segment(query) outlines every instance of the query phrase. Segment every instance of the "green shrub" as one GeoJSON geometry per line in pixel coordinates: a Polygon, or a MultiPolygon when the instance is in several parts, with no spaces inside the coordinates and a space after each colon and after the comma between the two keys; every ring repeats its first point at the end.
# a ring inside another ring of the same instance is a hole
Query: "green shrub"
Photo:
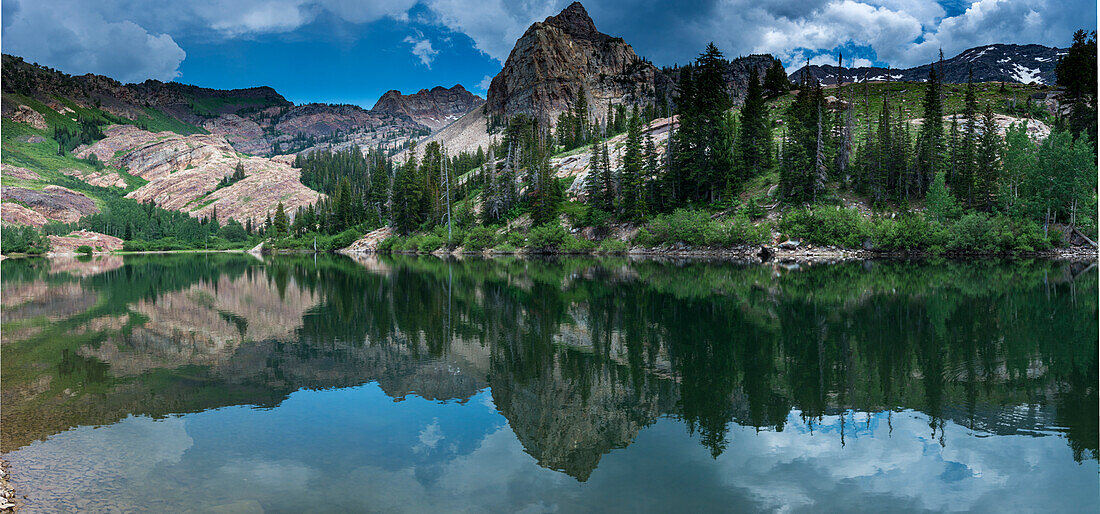
{"type": "Polygon", "coordinates": [[[430,253],[444,246],[445,242],[446,242],[444,237],[434,234],[429,234],[421,237],[417,245],[416,250],[423,253],[430,253]]]}
{"type": "Polygon", "coordinates": [[[377,252],[389,252],[393,250],[396,243],[398,243],[401,239],[401,237],[396,235],[391,235],[378,243],[377,248],[377,252]]]}
{"type": "Polygon", "coordinates": [[[473,228],[467,233],[463,242],[464,248],[471,251],[480,251],[491,246],[495,237],[495,233],[490,227],[478,226],[473,228]]]}
{"type": "Polygon", "coordinates": [[[517,248],[509,243],[505,242],[498,245],[493,249],[494,252],[499,253],[515,253],[517,248]]]}
{"type": "Polygon", "coordinates": [[[572,235],[567,235],[560,247],[560,250],[565,253],[588,253],[594,251],[596,248],[596,244],[592,241],[583,238],[579,238],[572,235]]]}
{"type": "Polygon", "coordinates": [[[769,241],[771,237],[770,226],[765,224],[755,225],[747,219],[742,217],[736,217],[730,220],[720,221],[712,220],[707,223],[704,230],[704,241],[707,246],[716,247],[726,247],[747,244],[763,244],[769,241]]]}
{"type": "Polygon", "coordinates": [[[85,254],[89,254],[93,253],[93,249],[91,246],[87,245],[81,245],[76,248],[76,252],[78,253],[85,254]]]}
{"type": "Polygon", "coordinates": [[[870,233],[870,225],[858,210],[833,207],[820,207],[813,209],[794,209],[784,214],[779,224],[779,229],[790,237],[803,239],[814,244],[850,247],[859,247],[870,233]]]}
{"type": "Polygon", "coordinates": [[[123,251],[142,252],[147,250],[147,243],[142,240],[132,240],[128,241],[124,241],[123,246],[123,251]]]}
{"type": "Polygon", "coordinates": [[[551,222],[541,225],[532,228],[528,234],[527,242],[527,246],[534,249],[543,250],[554,250],[561,247],[569,234],[565,230],[560,224],[551,222]]]}
{"type": "Polygon", "coordinates": [[[629,246],[627,242],[618,239],[608,238],[600,242],[599,247],[599,251],[603,253],[614,254],[619,254],[624,253],[628,250],[629,246]]]}
{"type": "Polygon", "coordinates": [[[700,246],[706,244],[705,232],[710,222],[710,216],[704,211],[700,211],[684,209],[677,209],[672,214],[660,215],[651,220],[648,226],[648,237],[652,238],[650,244],[669,244],[682,243],[692,246],[700,246]]]}
{"type": "Polygon", "coordinates": [[[357,229],[348,229],[336,235],[322,247],[321,242],[318,240],[318,245],[319,249],[323,249],[334,250],[346,248],[363,236],[357,229]]]}

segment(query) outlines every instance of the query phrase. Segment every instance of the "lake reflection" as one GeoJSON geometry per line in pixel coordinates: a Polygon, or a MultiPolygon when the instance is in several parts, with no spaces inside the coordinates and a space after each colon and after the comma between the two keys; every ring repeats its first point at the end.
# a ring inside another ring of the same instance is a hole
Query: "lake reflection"
{"type": "Polygon", "coordinates": [[[880,510],[1081,511],[1097,505],[1097,270],[1086,264],[1044,261],[955,263],[865,262],[806,266],[584,258],[560,260],[306,257],[258,258],[216,254],[3,261],[1,447],[28,510],[365,511],[503,511],[880,510]]]}

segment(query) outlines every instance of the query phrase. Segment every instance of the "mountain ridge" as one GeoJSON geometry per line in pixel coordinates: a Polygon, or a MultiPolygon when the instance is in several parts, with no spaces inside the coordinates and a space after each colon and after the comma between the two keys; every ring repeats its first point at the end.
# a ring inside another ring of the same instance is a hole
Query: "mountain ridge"
{"type": "MultiPolygon", "coordinates": [[[[1021,45],[996,43],[968,49],[949,59],[935,63],[942,71],[941,80],[946,83],[966,83],[970,69],[974,69],[974,82],[1016,82],[1026,84],[1033,82],[1042,85],[1053,85],[1056,81],[1055,68],[1060,57],[1066,53],[1065,49],[1034,44],[1021,45]]],[[[908,68],[896,69],[885,67],[846,67],[842,69],[845,76],[844,82],[881,81],[906,81],[919,82],[928,80],[930,63],[908,68]]],[[[827,85],[836,85],[839,68],[834,65],[805,65],[788,75],[792,82],[798,82],[804,73],[809,73],[821,83],[827,85]]]]}

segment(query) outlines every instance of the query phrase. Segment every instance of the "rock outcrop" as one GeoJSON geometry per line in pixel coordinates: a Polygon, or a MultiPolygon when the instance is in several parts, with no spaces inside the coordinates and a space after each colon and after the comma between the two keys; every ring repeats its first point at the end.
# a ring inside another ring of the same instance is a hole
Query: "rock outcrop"
{"type": "Polygon", "coordinates": [[[26,105],[19,105],[11,117],[12,120],[19,123],[25,123],[36,129],[42,130],[46,130],[48,126],[43,115],[26,105]]]}
{"type": "Polygon", "coordinates": [[[423,89],[416,93],[405,95],[397,90],[389,90],[374,105],[370,112],[397,114],[405,115],[418,123],[436,131],[450,124],[483,102],[483,99],[469,92],[461,85],[456,85],[450,88],[439,86],[430,89],[423,89]]]}
{"type": "Polygon", "coordinates": [[[3,223],[30,225],[40,227],[50,220],[66,223],[75,222],[85,215],[95,213],[99,211],[93,200],[78,192],[57,185],[47,185],[41,190],[7,186],[0,187],[0,195],[3,199],[3,223]]]}
{"type": "Polygon", "coordinates": [[[582,91],[586,94],[591,115],[598,118],[605,117],[609,104],[648,104],[655,100],[657,92],[671,89],[671,81],[653,65],[637,56],[631,46],[621,39],[600,33],[580,2],[575,2],[557,15],[531,25],[517,42],[499,74],[492,80],[487,96],[488,115],[508,118],[520,114],[534,116],[552,125],[556,123],[558,114],[569,108],[582,91]]]}
{"type": "Polygon", "coordinates": [[[90,246],[95,253],[106,253],[123,249],[123,239],[87,230],[78,230],[64,236],[48,235],[50,243],[50,254],[72,254],[77,253],[77,249],[82,246],[90,246]]]}
{"type": "Polygon", "coordinates": [[[8,178],[12,178],[24,180],[40,180],[41,176],[37,173],[29,169],[4,163],[0,165],[0,175],[8,178]]]}
{"type": "Polygon", "coordinates": [[[392,236],[396,233],[395,228],[387,226],[370,232],[358,240],[354,242],[346,248],[340,250],[341,253],[368,253],[376,251],[379,243],[392,236]]]}
{"type": "MultiPolygon", "coordinates": [[[[941,80],[946,83],[966,83],[972,68],[975,82],[1014,82],[1026,84],[1034,83],[1052,85],[1056,80],[1055,68],[1060,58],[1067,50],[1039,45],[992,44],[966,50],[952,58],[936,64],[938,72],[942,71],[941,80]]],[[[818,65],[804,66],[789,75],[793,82],[799,82],[803,74],[808,72],[824,85],[836,84],[841,74],[845,83],[869,81],[927,81],[931,64],[902,69],[875,67],[839,68],[833,65],[818,65]]]]}
{"type": "Polygon", "coordinates": [[[273,212],[280,201],[290,214],[299,207],[315,203],[321,195],[300,183],[300,170],[292,167],[286,158],[275,159],[240,155],[224,136],[209,134],[196,134],[185,136],[169,132],[153,133],[130,126],[113,126],[105,129],[105,138],[78,152],[78,157],[94,154],[111,166],[126,168],[129,173],[149,182],[126,195],[142,203],[153,203],[163,208],[183,211],[197,217],[216,215],[222,224],[232,218],[244,223],[249,219],[259,223],[273,212]],[[238,162],[245,169],[245,179],[219,189],[222,179],[233,174],[238,162]]]}

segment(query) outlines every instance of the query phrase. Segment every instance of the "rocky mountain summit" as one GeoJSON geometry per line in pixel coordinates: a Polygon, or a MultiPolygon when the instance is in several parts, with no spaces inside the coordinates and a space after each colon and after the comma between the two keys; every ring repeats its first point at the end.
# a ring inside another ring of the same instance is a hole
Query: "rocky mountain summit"
{"type": "Polygon", "coordinates": [[[579,2],[574,2],[559,14],[532,24],[517,42],[500,72],[492,81],[487,96],[486,111],[489,116],[506,118],[521,114],[533,116],[554,124],[558,114],[568,109],[582,91],[586,94],[590,112],[597,117],[604,117],[609,104],[648,104],[654,101],[658,93],[670,91],[673,83],[652,64],[640,58],[623,39],[599,32],[590,16],[579,2]]]}
{"type": "Polygon", "coordinates": [[[484,102],[482,98],[471,93],[460,84],[449,88],[438,86],[428,89],[422,89],[416,93],[406,95],[397,90],[387,91],[376,103],[369,112],[383,114],[405,115],[415,122],[428,127],[433,131],[437,131],[451,123],[484,102]]]}
{"type": "MultiPolygon", "coordinates": [[[[942,72],[942,80],[947,83],[966,83],[971,69],[976,82],[1016,82],[1026,84],[1054,85],[1056,79],[1055,68],[1061,56],[1066,54],[1066,50],[1040,45],[991,44],[966,50],[956,56],[936,64],[942,72]]],[[[840,73],[844,76],[844,82],[880,81],[927,81],[930,64],[904,69],[895,69],[876,67],[839,68],[833,65],[819,65],[803,66],[789,76],[796,83],[807,71],[820,82],[827,85],[836,84],[840,73]]]]}

